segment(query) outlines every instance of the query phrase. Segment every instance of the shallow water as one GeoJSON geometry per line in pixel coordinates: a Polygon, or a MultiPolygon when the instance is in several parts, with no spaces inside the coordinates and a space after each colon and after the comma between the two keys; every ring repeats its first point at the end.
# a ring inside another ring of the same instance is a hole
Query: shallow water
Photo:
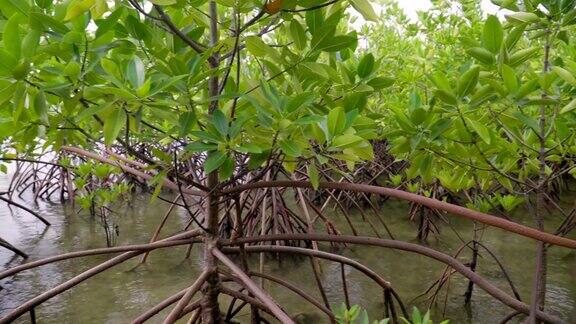
{"type": "MultiPolygon", "coordinates": [[[[109,270],[42,304],[36,311],[38,323],[125,323],[157,303],[191,284],[197,274],[200,263],[198,249],[194,250],[190,259],[184,259],[186,247],[179,247],[154,251],[146,264],[137,268],[138,258],[109,270]]],[[[104,233],[99,224],[71,206],[41,202],[34,204],[25,195],[23,201],[48,219],[53,225],[48,228],[25,212],[0,203],[0,236],[28,253],[31,260],[82,249],[104,247],[106,243],[104,233]]],[[[379,248],[351,246],[341,253],[370,267],[391,283],[406,303],[421,293],[440,276],[444,266],[438,262],[419,255],[379,248]]],[[[43,266],[0,281],[0,316],[34,296],[109,258],[105,255],[70,260],[43,266]]],[[[511,310],[476,287],[470,307],[464,306],[464,293],[468,282],[457,274],[451,281],[449,298],[442,293],[434,310],[436,317],[450,318],[453,323],[496,323],[511,310]],[[442,315],[443,304],[446,304],[446,314],[442,315]]],[[[486,230],[482,240],[500,259],[507,269],[523,300],[529,301],[535,246],[533,241],[495,229],[486,230]]],[[[560,248],[551,248],[549,255],[547,309],[569,323],[576,323],[576,253],[560,248]]],[[[169,204],[159,201],[150,204],[146,195],[135,199],[131,204],[114,209],[120,215],[118,245],[146,243],[169,204]]],[[[382,292],[375,284],[355,270],[347,267],[348,288],[352,302],[367,308],[372,319],[382,318],[382,292]]],[[[320,297],[308,259],[288,258],[279,263],[269,260],[265,272],[280,276],[303,288],[311,294],[320,297]]],[[[405,203],[393,201],[386,203],[381,211],[384,219],[398,239],[413,241],[417,231],[417,225],[407,220],[407,207],[405,203]]],[[[291,315],[302,314],[312,323],[325,322],[325,318],[315,309],[290,292],[267,283],[266,288],[291,315]]],[[[343,300],[340,265],[322,261],[322,282],[330,302],[336,308],[343,300]]],[[[485,252],[479,260],[478,272],[507,292],[511,291],[496,264],[485,252]]],[[[429,238],[429,246],[453,254],[461,243],[450,227],[442,225],[442,239],[429,238]]],[[[163,233],[175,232],[188,222],[188,216],[181,210],[176,210],[163,233]]],[[[472,235],[474,226],[468,221],[450,217],[453,229],[468,240],[472,235]]],[[[19,264],[21,259],[0,248],[0,269],[19,264]]],[[[354,215],[356,228],[372,236],[371,228],[362,221],[360,215],[354,215]]],[[[335,223],[346,233],[347,228],[342,218],[334,211],[335,223]]],[[[551,231],[561,220],[552,214],[546,228],[551,231]]],[[[526,224],[530,223],[524,212],[520,210],[515,217],[526,224]]],[[[565,206],[573,206],[575,194],[563,198],[565,206]]],[[[0,189],[7,187],[9,176],[0,175],[0,189]]],[[[166,314],[161,312],[151,323],[161,322],[166,314]]],[[[23,323],[30,322],[26,314],[18,322],[23,323]]],[[[468,262],[470,254],[465,252],[462,262],[468,262]]],[[[414,303],[421,307],[425,305],[421,299],[414,303]]]]}

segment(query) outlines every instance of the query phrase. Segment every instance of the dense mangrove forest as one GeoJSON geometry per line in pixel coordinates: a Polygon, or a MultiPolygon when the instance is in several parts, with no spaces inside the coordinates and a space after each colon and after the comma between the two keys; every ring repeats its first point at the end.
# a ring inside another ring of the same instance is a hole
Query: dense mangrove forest
{"type": "Polygon", "coordinates": [[[340,324],[527,323],[576,323],[576,0],[0,0],[0,323],[336,323],[340,324]]]}

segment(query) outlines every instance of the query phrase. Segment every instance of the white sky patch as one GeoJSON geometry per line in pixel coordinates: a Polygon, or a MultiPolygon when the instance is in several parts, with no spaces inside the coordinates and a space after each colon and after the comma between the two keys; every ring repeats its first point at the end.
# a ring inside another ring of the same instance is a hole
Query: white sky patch
{"type": "MultiPolygon", "coordinates": [[[[429,10],[432,6],[430,0],[400,0],[398,2],[400,7],[403,8],[407,15],[413,20],[417,19],[417,11],[422,11],[429,10]]],[[[484,12],[488,14],[496,14],[502,17],[505,12],[495,5],[489,0],[481,0],[481,6],[484,12]]]]}

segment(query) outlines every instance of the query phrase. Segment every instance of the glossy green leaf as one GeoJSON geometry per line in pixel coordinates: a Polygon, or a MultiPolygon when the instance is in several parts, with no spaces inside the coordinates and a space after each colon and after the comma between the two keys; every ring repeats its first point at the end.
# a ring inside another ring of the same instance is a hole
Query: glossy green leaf
{"type": "Polygon", "coordinates": [[[108,118],[104,119],[104,127],[103,127],[105,142],[106,145],[111,145],[118,136],[120,132],[126,123],[126,115],[123,109],[118,108],[113,111],[108,118]]]}
{"type": "Polygon", "coordinates": [[[152,3],[157,5],[164,6],[176,4],[178,2],[175,0],[150,0],[152,3]]]}
{"type": "Polygon", "coordinates": [[[74,19],[75,18],[83,14],[88,11],[95,5],[96,1],[97,0],[72,0],[68,6],[65,17],[64,18],[65,21],[74,19]]]}
{"type": "Polygon", "coordinates": [[[537,47],[531,47],[529,48],[523,49],[516,52],[510,55],[508,63],[511,67],[515,67],[525,62],[529,59],[533,57],[538,53],[540,49],[537,47]]]}
{"type": "Polygon", "coordinates": [[[301,154],[301,150],[299,146],[291,140],[282,140],[279,142],[280,148],[281,148],[283,153],[289,156],[294,157],[299,157],[301,154]]]}
{"type": "Polygon", "coordinates": [[[349,147],[361,142],[364,140],[362,137],[352,134],[345,134],[334,137],[334,138],[332,142],[332,147],[341,149],[349,147]]]}
{"type": "Polygon", "coordinates": [[[224,181],[228,179],[233,175],[234,171],[235,164],[233,159],[227,156],[226,157],[222,164],[220,165],[219,170],[219,179],[220,181],[224,181]]]}
{"type": "Polygon", "coordinates": [[[266,56],[266,54],[273,50],[266,44],[262,41],[260,37],[255,36],[251,36],[246,39],[246,46],[248,50],[252,54],[255,56],[262,57],[266,56]]]}
{"type": "Polygon", "coordinates": [[[29,58],[35,55],[39,44],[41,33],[40,31],[34,29],[29,31],[25,37],[23,38],[21,48],[22,56],[26,58],[29,58]]]}
{"type": "Polygon", "coordinates": [[[372,72],[374,68],[374,64],[375,62],[373,54],[369,53],[363,56],[359,63],[357,71],[358,75],[360,78],[364,78],[370,75],[372,72]]]}
{"type": "Polygon", "coordinates": [[[369,1],[367,0],[350,0],[350,3],[364,18],[365,19],[369,21],[377,21],[378,17],[369,1]]]}
{"type": "Polygon", "coordinates": [[[376,90],[378,90],[386,88],[392,86],[395,82],[395,80],[391,78],[385,77],[376,77],[371,79],[366,83],[370,86],[376,90]]]}
{"type": "Polygon", "coordinates": [[[227,155],[219,151],[213,151],[208,153],[208,157],[204,163],[204,169],[207,174],[211,173],[219,168],[225,161],[228,158],[227,155]]]}
{"type": "Polygon", "coordinates": [[[196,122],[196,115],[194,111],[187,111],[182,113],[181,113],[179,117],[179,136],[182,137],[189,133],[189,132],[193,127],[196,122]]]}
{"type": "Polygon", "coordinates": [[[337,35],[339,36],[321,38],[323,39],[313,47],[314,49],[327,52],[336,52],[351,46],[356,42],[356,37],[349,35],[337,35]]]}
{"type": "Polygon", "coordinates": [[[479,136],[486,144],[491,144],[492,141],[489,129],[484,125],[481,122],[467,118],[467,122],[471,127],[479,136]]]}
{"type": "Polygon", "coordinates": [[[436,90],[434,94],[435,96],[444,102],[450,105],[457,105],[458,101],[457,97],[452,93],[448,91],[439,89],[441,90],[436,90]]]}
{"type": "Polygon", "coordinates": [[[501,23],[497,17],[493,15],[489,15],[487,19],[484,26],[482,41],[484,48],[485,48],[495,54],[498,54],[500,50],[503,41],[504,35],[501,23]]]}
{"type": "Polygon", "coordinates": [[[576,109],[576,99],[574,99],[571,101],[560,110],[560,114],[564,114],[572,111],[576,109]]]}
{"type": "Polygon", "coordinates": [[[552,69],[556,74],[566,82],[572,86],[576,86],[576,79],[572,74],[572,73],[567,70],[563,68],[558,66],[553,66],[552,69]]]}
{"type": "Polygon", "coordinates": [[[480,66],[473,66],[467,71],[458,79],[457,88],[457,92],[458,96],[463,97],[467,95],[473,91],[476,86],[478,82],[480,70],[480,66]]]}
{"type": "Polygon", "coordinates": [[[311,183],[314,190],[318,190],[320,182],[320,177],[317,169],[314,162],[307,164],[307,171],[308,177],[311,183]]]}
{"type": "Polygon", "coordinates": [[[20,16],[19,14],[15,14],[6,22],[4,28],[2,36],[3,40],[4,49],[9,52],[11,56],[17,60],[21,57],[21,49],[22,43],[20,35],[20,30],[19,26],[20,16]]]}
{"type": "Polygon", "coordinates": [[[527,23],[527,24],[539,22],[540,18],[535,14],[530,12],[517,12],[506,16],[507,19],[512,22],[517,23],[527,23]]]}
{"type": "Polygon", "coordinates": [[[227,118],[224,113],[220,110],[216,109],[213,113],[213,123],[215,127],[221,135],[226,136],[228,135],[229,123],[227,118]]]}
{"type": "Polygon", "coordinates": [[[305,31],[301,24],[295,19],[293,19],[290,23],[290,34],[291,38],[295,45],[297,49],[301,50],[305,49],[305,48],[307,44],[307,39],[305,31]]]}
{"type": "Polygon", "coordinates": [[[40,122],[44,125],[49,125],[48,112],[48,107],[46,99],[46,97],[43,91],[39,91],[36,95],[34,99],[34,109],[36,114],[39,118],[40,122]]]}
{"type": "Polygon", "coordinates": [[[502,69],[502,76],[504,83],[504,84],[510,93],[515,93],[517,92],[519,87],[518,83],[518,79],[515,72],[512,68],[507,65],[503,65],[501,71],[502,69]]]}
{"type": "Polygon", "coordinates": [[[132,87],[136,89],[140,87],[144,84],[145,80],[145,67],[143,62],[138,56],[134,56],[128,63],[126,72],[126,76],[132,87]]]}
{"type": "Polygon", "coordinates": [[[486,49],[478,47],[474,47],[476,48],[471,48],[467,50],[468,54],[473,57],[481,63],[488,65],[490,65],[494,64],[496,60],[493,54],[493,53],[486,49]]]}
{"type": "Polygon", "coordinates": [[[343,107],[337,107],[339,108],[332,109],[329,113],[327,119],[328,134],[332,137],[341,134],[345,130],[346,124],[346,116],[343,107]]]}

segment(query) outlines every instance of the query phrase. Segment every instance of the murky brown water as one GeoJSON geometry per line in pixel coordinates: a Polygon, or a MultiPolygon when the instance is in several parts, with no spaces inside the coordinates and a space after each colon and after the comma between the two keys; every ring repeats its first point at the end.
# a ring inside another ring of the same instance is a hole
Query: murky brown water
{"type": "MultiPolygon", "coordinates": [[[[137,259],[113,268],[50,300],[37,308],[38,323],[125,323],[162,300],[189,285],[198,273],[199,255],[197,250],[188,261],[184,259],[185,248],[170,248],[153,252],[147,264],[136,268],[137,259]]],[[[25,212],[13,208],[13,212],[0,202],[0,236],[27,252],[32,260],[71,251],[105,246],[105,236],[99,224],[82,213],[78,214],[72,207],[42,202],[32,206],[54,224],[48,229],[25,212]]],[[[406,303],[422,292],[442,273],[443,265],[419,255],[379,248],[352,246],[343,254],[365,264],[390,281],[406,303]]],[[[0,281],[0,316],[30,298],[107,259],[106,255],[76,259],[47,265],[0,281]]],[[[559,316],[569,323],[576,323],[576,253],[553,247],[550,251],[547,304],[550,312],[559,316]]],[[[488,230],[483,241],[499,257],[507,268],[524,301],[529,301],[535,246],[533,241],[498,230],[488,230]]],[[[446,302],[446,317],[454,323],[496,323],[511,310],[476,288],[471,306],[465,308],[463,295],[468,281],[457,275],[451,282],[451,293],[446,302]]],[[[132,204],[116,208],[120,216],[118,244],[146,243],[169,204],[159,201],[150,204],[147,197],[138,197],[132,204]]],[[[348,269],[349,286],[352,302],[366,307],[374,320],[382,317],[381,292],[371,281],[354,270],[348,269]]],[[[283,277],[303,288],[313,295],[319,296],[308,260],[287,259],[280,264],[269,261],[266,271],[283,277]]],[[[382,210],[384,218],[398,239],[412,241],[416,233],[416,224],[407,221],[407,205],[400,202],[388,202],[382,210]]],[[[302,313],[314,323],[326,322],[314,307],[301,301],[299,297],[276,286],[267,284],[268,291],[293,315],[302,313]]],[[[335,306],[340,305],[343,299],[339,265],[323,261],[322,280],[330,302],[335,306]]],[[[479,261],[479,273],[510,293],[509,288],[494,262],[485,254],[479,261]]],[[[429,239],[432,247],[451,253],[456,250],[460,242],[449,227],[443,226],[441,240],[429,239]]],[[[176,210],[164,233],[176,231],[187,223],[188,217],[182,210],[176,210]]],[[[472,237],[473,225],[468,221],[451,218],[455,229],[466,238],[472,237]]],[[[22,260],[0,248],[0,269],[19,264],[22,260]]],[[[354,225],[364,233],[372,233],[367,225],[357,215],[354,225]]],[[[333,213],[339,228],[346,231],[347,227],[340,217],[333,213]]],[[[552,214],[549,223],[549,231],[561,220],[552,214]]],[[[575,194],[564,198],[566,206],[574,205],[575,194]]],[[[444,297],[443,293],[435,312],[440,318],[444,297]]],[[[516,218],[530,224],[529,219],[520,210],[516,218]]],[[[0,175],[0,189],[6,185],[8,176],[0,175]]],[[[161,313],[150,322],[160,322],[167,314],[161,313]]],[[[29,322],[28,316],[23,316],[19,322],[29,322]]],[[[24,197],[27,204],[31,204],[28,197],[24,197]]]]}

